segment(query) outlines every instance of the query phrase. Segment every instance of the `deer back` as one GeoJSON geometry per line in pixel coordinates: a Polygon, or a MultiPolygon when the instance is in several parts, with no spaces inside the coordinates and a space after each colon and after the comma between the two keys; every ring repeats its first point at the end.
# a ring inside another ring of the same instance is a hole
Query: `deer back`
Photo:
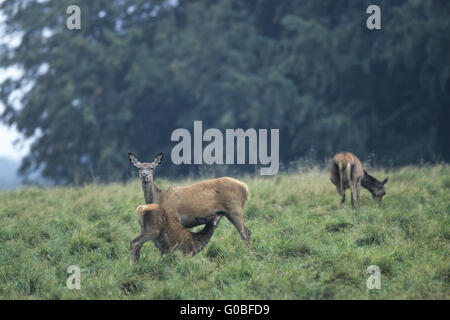
{"type": "Polygon", "coordinates": [[[189,186],[173,187],[162,192],[160,201],[160,205],[165,208],[166,212],[178,214],[183,214],[183,216],[205,216],[215,212],[226,212],[232,207],[238,205],[243,206],[248,197],[248,189],[245,184],[235,179],[225,177],[199,182],[189,186]]]}
{"type": "Polygon", "coordinates": [[[332,183],[338,186],[340,179],[344,179],[346,188],[349,182],[344,175],[342,178],[340,174],[339,168],[345,169],[350,166],[351,174],[351,182],[355,183],[356,181],[361,180],[364,175],[364,170],[361,162],[358,157],[353,154],[349,152],[338,152],[334,157],[330,169],[330,176],[332,183]]]}

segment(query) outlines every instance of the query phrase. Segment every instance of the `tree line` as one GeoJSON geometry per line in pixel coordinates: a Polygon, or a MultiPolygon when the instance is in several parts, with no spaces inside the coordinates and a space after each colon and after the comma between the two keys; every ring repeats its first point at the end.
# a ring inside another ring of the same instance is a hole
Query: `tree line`
{"type": "MultiPolygon", "coordinates": [[[[177,128],[192,129],[194,120],[201,120],[206,128],[249,128],[280,129],[280,162],[287,163],[306,156],[320,161],[341,150],[351,150],[363,160],[375,156],[378,164],[389,163],[396,165],[450,160],[450,151],[448,147],[450,107],[450,2],[442,0],[424,1],[404,0],[375,2],[381,9],[381,30],[368,30],[366,9],[373,1],[216,0],[212,1],[189,0],[106,0],[54,1],[4,0],[0,6],[5,18],[5,33],[21,37],[20,44],[13,47],[5,43],[0,49],[0,67],[20,67],[24,72],[20,78],[5,80],[0,87],[0,99],[6,108],[0,118],[9,125],[15,125],[25,137],[35,137],[30,153],[22,162],[20,171],[24,175],[40,169],[42,176],[58,183],[82,183],[98,179],[102,181],[127,179],[130,174],[126,155],[130,151],[150,160],[159,152],[171,153],[170,135],[177,128]],[[74,3],[81,8],[81,30],[68,30],[66,26],[66,8],[74,3]],[[25,88],[19,107],[14,103],[12,92],[25,88]]],[[[161,165],[161,174],[173,175],[195,170],[195,166],[161,165]]]]}

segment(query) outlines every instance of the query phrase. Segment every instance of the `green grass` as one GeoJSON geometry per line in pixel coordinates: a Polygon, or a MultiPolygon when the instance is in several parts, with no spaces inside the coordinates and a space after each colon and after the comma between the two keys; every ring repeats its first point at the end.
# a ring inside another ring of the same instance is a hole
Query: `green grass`
{"type": "MultiPolygon", "coordinates": [[[[223,219],[210,242],[201,253],[193,257],[186,257],[176,251],[161,257],[151,241],[143,247],[140,261],[133,268],[129,264],[129,241],[140,232],[134,211],[136,206],[144,202],[140,183],[136,180],[126,184],[90,185],[80,188],[30,188],[0,193],[0,299],[449,299],[450,253],[449,249],[450,231],[450,166],[434,166],[430,167],[407,167],[389,173],[390,179],[386,186],[387,194],[381,205],[375,203],[367,191],[362,190],[361,207],[352,211],[348,199],[344,207],[339,206],[339,197],[326,172],[315,169],[298,171],[273,177],[240,177],[249,186],[250,197],[246,205],[245,220],[252,232],[253,240],[251,247],[246,248],[229,220],[223,219]],[[79,265],[82,271],[81,290],[69,290],[66,286],[67,277],[66,270],[69,265],[79,265]],[[381,290],[366,289],[366,268],[377,264],[381,269],[381,290]]],[[[158,179],[157,183],[163,187],[186,184],[193,181],[169,181],[158,179]]],[[[384,178],[387,172],[373,171],[374,177],[384,178]]]]}

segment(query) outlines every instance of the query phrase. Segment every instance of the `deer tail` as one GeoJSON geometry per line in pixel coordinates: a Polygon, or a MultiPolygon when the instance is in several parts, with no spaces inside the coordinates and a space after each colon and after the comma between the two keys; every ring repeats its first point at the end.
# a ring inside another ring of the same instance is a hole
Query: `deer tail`
{"type": "Polygon", "coordinates": [[[347,167],[345,169],[346,176],[349,183],[350,185],[352,180],[351,178],[352,166],[349,161],[347,164],[347,167]]]}
{"type": "Polygon", "coordinates": [[[248,200],[249,195],[249,191],[248,186],[244,183],[243,182],[244,192],[244,196],[245,200],[248,200]]]}

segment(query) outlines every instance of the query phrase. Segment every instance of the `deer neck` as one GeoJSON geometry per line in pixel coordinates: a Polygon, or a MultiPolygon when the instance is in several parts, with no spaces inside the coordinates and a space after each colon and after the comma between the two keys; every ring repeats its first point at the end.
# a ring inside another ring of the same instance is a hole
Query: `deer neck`
{"type": "Polygon", "coordinates": [[[378,182],[378,180],[369,174],[364,170],[364,175],[362,179],[361,180],[361,186],[365,188],[371,192],[373,194],[375,194],[375,191],[378,189],[376,185],[376,182],[378,182]]]}
{"type": "Polygon", "coordinates": [[[146,204],[157,203],[158,205],[161,191],[155,184],[153,180],[153,179],[147,182],[143,181],[142,182],[142,187],[146,204]]]}

